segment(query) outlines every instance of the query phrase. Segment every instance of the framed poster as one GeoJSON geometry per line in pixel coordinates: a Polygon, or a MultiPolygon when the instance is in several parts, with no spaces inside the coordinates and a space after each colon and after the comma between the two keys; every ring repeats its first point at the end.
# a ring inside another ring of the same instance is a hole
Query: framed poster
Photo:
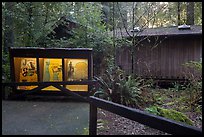
{"type": "MultiPolygon", "coordinates": [[[[37,70],[37,65],[36,58],[17,58],[14,63],[15,67],[15,72],[19,72],[18,67],[16,67],[20,65],[20,74],[15,76],[19,76],[19,82],[36,82],[38,81],[37,70]]],[[[38,86],[18,86],[18,89],[25,90],[30,90],[38,86]]]]}
{"type": "Polygon", "coordinates": [[[44,59],[44,70],[43,81],[63,81],[62,78],[62,59],[44,59]]]}
{"type": "Polygon", "coordinates": [[[66,70],[67,76],[67,81],[77,81],[84,80],[88,79],[88,60],[86,59],[66,59],[66,66],[67,70],[66,68],[67,72],[66,70]]]}
{"type": "MultiPolygon", "coordinates": [[[[66,64],[65,75],[66,77],[64,78],[68,81],[77,81],[88,80],[88,59],[65,59],[65,66],[66,64]]],[[[88,85],[67,85],[66,88],[72,91],[88,91],[88,85]]]]}
{"type": "MultiPolygon", "coordinates": [[[[62,59],[54,59],[46,58],[45,60],[44,58],[43,65],[44,63],[43,70],[43,80],[44,82],[53,81],[63,81],[62,74],[62,59]]],[[[58,90],[58,89],[52,86],[49,86],[49,87],[42,89],[45,90],[58,90]]]]}

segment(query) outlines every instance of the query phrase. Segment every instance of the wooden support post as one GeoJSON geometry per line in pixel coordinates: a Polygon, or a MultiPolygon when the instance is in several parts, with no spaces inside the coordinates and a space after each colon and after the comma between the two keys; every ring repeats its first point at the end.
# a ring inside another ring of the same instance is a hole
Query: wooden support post
{"type": "Polygon", "coordinates": [[[2,86],[2,99],[5,100],[6,99],[5,92],[5,86],[2,86]]]}
{"type": "Polygon", "coordinates": [[[96,135],[97,131],[97,107],[91,103],[90,104],[90,108],[89,123],[89,135],[96,135]]]}

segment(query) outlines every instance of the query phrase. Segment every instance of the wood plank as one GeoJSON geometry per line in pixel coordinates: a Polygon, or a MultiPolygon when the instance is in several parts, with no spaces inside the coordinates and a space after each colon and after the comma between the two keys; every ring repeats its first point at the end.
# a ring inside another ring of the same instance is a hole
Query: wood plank
{"type": "Polygon", "coordinates": [[[170,44],[171,42],[171,51],[172,55],[170,56],[171,60],[170,68],[171,66],[170,74],[170,78],[175,79],[177,75],[177,61],[179,57],[179,55],[178,50],[181,45],[179,44],[178,43],[178,39],[176,38],[175,37],[173,42],[173,40],[171,40],[170,44]]]}
{"type": "Polygon", "coordinates": [[[161,48],[162,44],[166,41],[163,41],[162,43],[158,45],[158,50],[157,61],[158,59],[157,64],[157,68],[158,70],[157,77],[159,77],[160,79],[161,75],[161,48]]]}
{"type": "MultiPolygon", "coordinates": [[[[183,50],[185,47],[183,45],[179,44],[178,51],[179,49],[179,58],[177,58],[178,60],[178,70],[177,74],[180,80],[181,78],[182,80],[183,75],[182,72],[183,74],[182,70],[182,66],[183,54],[184,51],[183,50]]],[[[178,42],[181,43],[181,40],[178,42]]]]}
{"type": "Polygon", "coordinates": [[[168,48],[166,52],[168,53],[168,61],[167,59],[168,63],[168,73],[167,74],[168,78],[172,78],[172,76],[173,76],[175,72],[174,71],[175,67],[174,69],[175,65],[174,67],[176,59],[175,58],[177,53],[177,49],[175,48],[176,42],[175,42],[171,39],[172,40],[168,40],[168,48]]]}
{"type": "Polygon", "coordinates": [[[161,74],[162,78],[166,76],[166,69],[165,71],[166,67],[165,64],[166,66],[166,54],[165,50],[166,46],[166,42],[162,44],[161,49],[161,74]]]}

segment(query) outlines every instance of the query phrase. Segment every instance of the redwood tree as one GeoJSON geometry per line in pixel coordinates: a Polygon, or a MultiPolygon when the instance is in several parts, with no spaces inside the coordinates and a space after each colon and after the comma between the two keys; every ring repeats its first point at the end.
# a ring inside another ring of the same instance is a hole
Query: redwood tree
{"type": "Polygon", "coordinates": [[[187,22],[185,22],[189,25],[194,25],[194,2],[187,2],[187,22]]]}

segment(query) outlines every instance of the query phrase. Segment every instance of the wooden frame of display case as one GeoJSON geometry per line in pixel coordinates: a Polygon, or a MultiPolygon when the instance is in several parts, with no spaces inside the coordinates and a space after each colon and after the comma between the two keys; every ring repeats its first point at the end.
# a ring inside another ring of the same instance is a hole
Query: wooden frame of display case
{"type": "MultiPolygon", "coordinates": [[[[12,82],[63,82],[70,81],[73,83],[79,83],[77,86],[76,84],[70,85],[61,85],[64,87],[68,88],[68,89],[81,95],[88,95],[91,87],[89,85],[79,84],[87,80],[92,80],[93,74],[93,65],[92,48],[48,48],[26,47],[11,47],[9,50],[10,53],[11,75],[12,82]],[[72,60],[73,64],[73,67],[75,71],[73,78],[70,79],[71,75],[69,77],[68,66],[72,60]],[[49,69],[50,75],[54,78],[49,77],[51,81],[45,79],[45,73],[46,75],[45,68],[47,64],[49,69]],[[22,68],[22,63],[26,67],[22,68]],[[45,59],[49,60],[49,64],[45,59]],[[25,75],[24,70],[27,70],[25,75]],[[57,62],[59,67],[57,69],[57,62]],[[24,79],[27,78],[27,80],[24,79]],[[52,71],[51,70],[52,67],[52,71]],[[52,76],[51,73],[52,72],[52,76]]],[[[53,93],[57,95],[62,95],[59,89],[52,87],[43,89],[36,94],[48,94],[53,93]]],[[[17,86],[13,88],[13,93],[16,94],[24,92],[28,90],[31,90],[36,87],[27,86],[21,87],[23,86],[17,86]]]]}

